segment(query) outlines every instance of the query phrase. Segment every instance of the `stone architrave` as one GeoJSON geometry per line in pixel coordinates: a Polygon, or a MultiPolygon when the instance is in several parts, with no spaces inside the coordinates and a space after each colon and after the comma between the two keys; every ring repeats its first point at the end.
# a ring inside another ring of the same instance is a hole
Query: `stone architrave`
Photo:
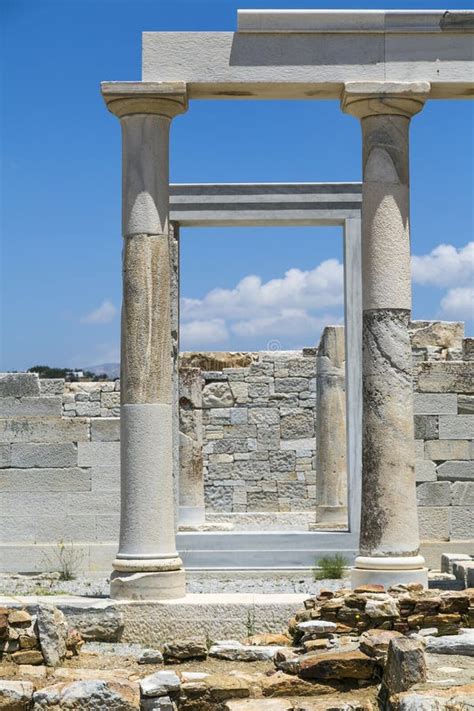
{"type": "Polygon", "coordinates": [[[346,84],[342,100],[342,110],[361,119],[363,148],[362,252],[363,322],[363,400],[362,493],[360,549],[353,571],[353,584],[422,582],[427,585],[427,570],[420,554],[414,468],[414,444],[412,360],[408,328],[411,314],[411,290],[409,212],[409,126],[411,117],[421,111],[430,91],[429,83],[354,82],[346,84]]]}
{"type": "Polygon", "coordinates": [[[346,432],[345,367],[344,326],[327,326],[322,332],[317,355],[316,388],[317,392],[316,445],[317,462],[316,469],[316,522],[331,525],[347,525],[347,479],[346,432]]]}
{"type": "Polygon", "coordinates": [[[186,87],[182,82],[147,86],[117,82],[102,84],[102,92],[108,109],[120,119],[122,132],[123,180],[123,292],[121,346],[121,512],[119,552],[113,564],[114,570],[111,580],[111,597],[122,599],[157,599],[182,597],[185,593],[185,576],[182,562],[176,550],[173,474],[173,409],[176,349],[176,340],[172,333],[173,258],[169,232],[169,131],[172,118],[187,109],[186,87]]]}
{"type": "Polygon", "coordinates": [[[202,393],[203,381],[200,368],[180,368],[179,375],[179,396],[180,414],[179,450],[180,464],[179,489],[179,526],[193,526],[191,527],[202,525],[205,521],[205,510],[203,464],[203,454],[202,393]]]}

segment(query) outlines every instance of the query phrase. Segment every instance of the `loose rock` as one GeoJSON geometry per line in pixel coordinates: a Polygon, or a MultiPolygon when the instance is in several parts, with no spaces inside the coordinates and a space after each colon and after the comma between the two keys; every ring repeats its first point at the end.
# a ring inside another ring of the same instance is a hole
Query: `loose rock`
{"type": "Polygon", "coordinates": [[[456,654],[474,657],[474,630],[468,630],[463,630],[457,635],[452,635],[436,637],[426,637],[426,651],[437,654],[456,654]]]}
{"type": "Polygon", "coordinates": [[[143,696],[148,697],[156,697],[165,696],[172,692],[177,692],[180,688],[180,678],[172,671],[159,671],[140,680],[140,689],[143,696]]]}
{"type": "Polygon", "coordinates": [[[167,643],[164,645],[163,656],[165,662],[178,662],[193,659],[205,659],[207,656],[207,647],[205,637],[200,638],[196,638],[167,643]]]}
{"type": "Polygon", "coordinates": [[[138,658],[137,661],[140,664],[159,664],[163,663],[163,656],[161,651],[153,649],[145,649],[138,658]]]}
{"type": "Polygon", "coordinates": [[[33,711],[40,711],[51,708],[55,710],[60,709],[67,709],[67,711],[96,711],[100,709],[106,709],[112,711],[138,711],[140,707],[140,698],[138,684],[126,681],[95,679],[75,681],[68,683],[60,683],[46,687],[34,693],[33,698],[33,711]]]}
{"type": "Polygon", "coordinates": [[[389,630],[371,629],[363,633],[360,638],[360,650],[369,656],[381,661],[385,662],[387,655],[389,645],[392,639],[399,638],[403,636],[400,632],[389,630]]]}
{"type": "Polygon", "coordinates": [[[33,697],[34,687],[32,683],[23,681],[14,681],[0,680],[0,711],[28,711],[31,705],[32,695],[33,697]]]}
{"type": "Polygon", "coordinates": [[[422,644],[417,640],[406,638],[395,638],[390,641],[384,673],[383,680],[383,686],[387,689],[389,694],[405,691],[415,684],[425,681],[427,676],[426,662],[422,644]]]}
{"type": "Polygon", "coordinates": [[[374,676],[377,669],[377,665],[376,660],[359,651],[338,652],[333,652],[317,654],[310,654],[300,657],[299,664],[299,675],[305,679],[370,679],[374,676]]]}
{"type": "Polygon", "coordinates": [[[225,641],[217,643],[210,648],[209,652],[209,656],[234,661],[245,661],[250,662],[255,661],[272,659],[280,648],[272,645],[266,646],[244,645],[236,641],[225,641]]]}
{"type": "Polygon", "coordinates": [[[67,639],[68,631],[66,621],[62,612],[51,605],[42,604],[38,606],[37,617],[37,621],[40,644],[46,666],[57,666],[65,658],[67,649],[67,639]]]}

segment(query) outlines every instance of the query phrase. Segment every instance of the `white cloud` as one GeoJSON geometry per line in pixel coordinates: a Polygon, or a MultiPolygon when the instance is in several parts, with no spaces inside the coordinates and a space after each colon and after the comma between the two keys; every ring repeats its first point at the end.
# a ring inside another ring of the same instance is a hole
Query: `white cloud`
{"type": "Polygon", "coordinates": [[[239,321],[231,326],[233,333],[243,337],[273,336],[278,335],[282,338],[302,338],[310,344],[316,341],[321,328],[330,323],[332,324],[340,322],[343,318],[326,315],[315,317],[303,309],[283,309],[273,316],[258,317],[239,321]]]}
{"type": "Polygon", "coordinates": [[[202,347],[206,344],[222,345],[233,336],[256,340],[263,338],[278,339],[284,348],[298,340],[304,343],[316,342],[322,326],[328,323],[338,323],[341,318],[341,307],[344,301],[343,288],[343,266],[336,258],[324,261],[312,270],[290,269],[281,277],[264,282],[258,275],[249,275],[240,280],[233,289],[218,288],[210,291],[201,299],[183,298],[181,305],[181,341],[191,346],[202,347]],[[314,315],[315,311],[326,310],[334,307],[336,315],[314,315]]]}
{"type": "Polygon", "coordinates": [[[110,300],[104,300],[100,306],[82,317],[79,322],[84,323],[102,324],[111,322],[114,318],[117,312],[116,308],[110,300]]]}
{"type": "Polygon", "coordinates": [[[185,350],[193,346],[198,345],[202,347],[206,345],[213,345],[217,343],[221,343],[227,339],[229,334],[224,319],[211,319],[209,320],[194,320],[180,325],[180,333],[181,347],[185,350]]]}
{"type": "Polygon", "coordinates": [[[426,255],[412,257],[412,274],[414,283],[444,287],[469,285],[474,279],[474,241],[467,243],[463,248],[457,248],[452,245],[446,244],[439,245],[426,255]]]}
{"type": "Polygon", "coordinates": [[[441,302],[441,307],[444,314],[449,317],[456,319],[464,319],[469,320],[474,318],[474,287],[468,287],[461,287],[450,289],[442,299],[441,302]]]}
{"type": "Polygon", "coordinates": [[[318,309],[343,305],[343,265],[335,258],[323,262],[312,270],[306,271],[295,268],[288,270],[283,277],[263,282],[258,275],[245,276],[233,289],[215,289],[207,293],[203,299],[182,299],[181,314],[182,319],[205,318],[244,319],[251,313],[253,318],[257,316],[274,315],[276,310],[287,309],[318,309]]]}

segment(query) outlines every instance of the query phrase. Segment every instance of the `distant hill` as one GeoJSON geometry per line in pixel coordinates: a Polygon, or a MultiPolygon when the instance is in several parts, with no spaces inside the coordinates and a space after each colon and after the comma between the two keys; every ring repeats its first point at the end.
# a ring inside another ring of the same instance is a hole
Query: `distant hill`
{"type": "Polygon", "coordinates": [[[120,377],[120,363],[105,363],[89,366],[87,366],[84,370],[90,371],[97,375],[104,374],[104,373],[111,379],[115,379],[120,377]]]}

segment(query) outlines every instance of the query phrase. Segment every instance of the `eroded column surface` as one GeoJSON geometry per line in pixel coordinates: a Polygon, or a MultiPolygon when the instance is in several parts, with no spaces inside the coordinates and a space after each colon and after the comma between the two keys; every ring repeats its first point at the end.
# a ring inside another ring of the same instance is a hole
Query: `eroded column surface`
{"type": "Polygon", "coordinates": [[[179,524],[183,527],[193,527],[202,525],[205,521],[204,478],[203,471],[203,451],[202,394],[203,381],[200,368],[181,368],[179,388],[180,394],[179,402],[180,406],[179,448],[180,462],[179,499],[179,524]]]}
{"type": "Polygon", "coordinates": [[[346,410],[345,391],[345,357],[344,326],[328,326],[323,330],[318,348],[316,384],[317,393],[316,446],[317,455],[316,480],[316,522],[323,524],[341,526],[347,524],[346,410]]]}
{"type": "Polygon", "coordinates": [[[119,552],[113,564],[114,570],[111,580],[111,597],[123,599],[158,599],[180,597],[185,594],[185,578],[182,562],[176,551],[175,532],[175,509],[173,485],[173,404],[176,340],[173,336],[172,293],[173,258],[168,216],[169,208],[169,128],[172,117],[186,109],[185,85],[159,85],[156,92],[143,92],[139,84],[105,84],[102,91],[109,110],[120,118],[122,131],[123,169],[123,291],[121,345],[121,512],[119,552]]]}
{"type": "Polygon", "coordinates": [[[362,257],[363,313],[363,400],[362,489],[360,549],[353,571],[353,586],[370,581],[387,585],[413,581],[427,584],[427,572],[420,556],[414,468],[414,428],[413,421],[412,360],[408,329],[411,311],[411,285],[409,219],[409,125],[411,117],[421,110],[429,92],[429,84],[422,82],[414,84],[371,83],[352,83],[346,85],[342,103],[343,110],[361,118],[363,149],[362,257]]]}

